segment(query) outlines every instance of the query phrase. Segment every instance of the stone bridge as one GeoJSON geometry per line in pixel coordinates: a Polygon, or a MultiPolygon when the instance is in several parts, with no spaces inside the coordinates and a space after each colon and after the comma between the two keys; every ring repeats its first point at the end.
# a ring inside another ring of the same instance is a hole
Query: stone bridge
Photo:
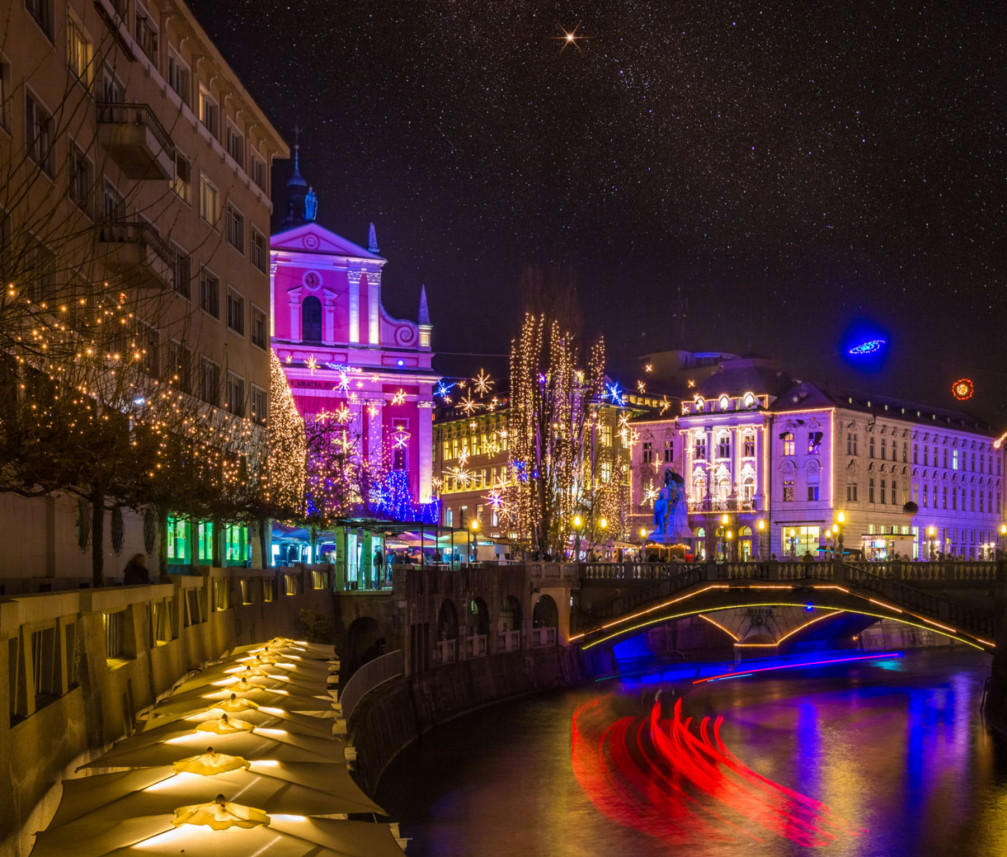
{"type": "Polygon", "coordinates": [[[1007,570],[1004,562],[856,562],[838,560],[809,562],[666,563],[585,564],[581,566],[571,614],[570,642],[587,649],[633,635],[649,627],[680,618],[736,608],[799,607],[814,614],[815,621],[840,612],[890,619],[937,632],[990,653],[995,652],[1007,570]]]}

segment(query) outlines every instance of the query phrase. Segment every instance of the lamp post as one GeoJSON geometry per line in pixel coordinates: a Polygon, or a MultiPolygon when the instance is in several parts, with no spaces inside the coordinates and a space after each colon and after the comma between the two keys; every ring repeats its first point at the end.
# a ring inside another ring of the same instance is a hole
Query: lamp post
{"type": "Polygon", "coordinates": [[[473,559],[472,548],[472,539],[474,535],[476,539],[476,552],[478,549],[478,532],[480,528],[480,523],[478,518],[474,518],[469,522],[468,533],[468,562],[472,563],[473,559]]]}
{"type": "Polygon", "coordinates": [[[720,516],[720,526],[716,529],[716,534],[719,539],[719,548],[721,557],[724,561],[728,560],[728,534],[730,531],[728,527],[730,523],[730,517],[727,513],[720,516]]]}
{"type": "Polygon", "coordinates": [[[836,521],[833,527],[835,538],[834,542],[839,554],[841,560],[844,554],[844,527],[846,519],[845,512],[841,510],[836,513],[836,521]]]}
{"type": "Polygon", "coordinates": [[[768,551],[764,549],[763,540],[767,527],[765,519],[760,518],[756,524],[758,536],[758,546],[759,554],[758,559],[763,560],[768,559],[765,555],[768,551]]]}
{"type": "Polygon", "coordinates": [[[583,528],[583,517],[579,514],[575,514],[572,521],[575,537],[575,543],[574,562],[580,562],[580,552],[581,536],[583,528]]]}
{"type": "Polygon", "coordinates": [[[999,530],[999,537],[997,546],[997,550],[1002,551],[1004,546],[1005,539],[1007,539],[1007,523],[1005,523],[1000,525],[999,530]]]}
{"type": "Polygon", "coordinates": [[[797,554],[796,555],[797,534],[795,528],[791,528],[789,535],[789,552],[792,558],[796,558],[797,554]]]}
{"type": "Polygon", "coordinates": [[[603,558],[607,560],[605,544],[605,539],[604,537],[607,531],[608,522],[606,517],[602,516],[599,521],[598,524],[602,534],[603,550],[603,558]]]}
{"type": "Polygon", "coordinates": [[[929,561],[933,561],[936,559],[935,546],[936,527],[932,525],[927,528],[928,544],[929,545],[928,552],[929,561]]]}

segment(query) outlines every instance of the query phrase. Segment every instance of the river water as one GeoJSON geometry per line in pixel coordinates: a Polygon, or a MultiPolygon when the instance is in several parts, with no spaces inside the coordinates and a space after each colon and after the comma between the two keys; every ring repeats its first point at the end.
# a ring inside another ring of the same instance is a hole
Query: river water
{"type": "Polygon", "coordinates": [[[1007,855],[1007,751],[985,728],[979,710],[990,658],[978,653],[938,650],[843,664],[793,668],[694,684],[682,668],[633,680],[609,681],[494,706],[447,724],[401,754],[385,773],[377,797],[410,840],[409,857],[561,857],[686,854],[690,857],[775,857],[800,854],[900,857],[907,855],[1007,855]]]}

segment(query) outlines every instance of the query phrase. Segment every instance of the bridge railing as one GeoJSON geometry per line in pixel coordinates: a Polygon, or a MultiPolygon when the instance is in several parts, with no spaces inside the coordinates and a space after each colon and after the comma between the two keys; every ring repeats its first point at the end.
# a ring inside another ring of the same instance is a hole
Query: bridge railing
{"type": "Polygon", "coordinates": [[[362,665],[349,679],[339,695],[339,701],[342,707],[343,718],[348,721],[357,705],[365,695],[383,683],[404,674],[404,651],[399,649],[373,659],[362,665]]]}

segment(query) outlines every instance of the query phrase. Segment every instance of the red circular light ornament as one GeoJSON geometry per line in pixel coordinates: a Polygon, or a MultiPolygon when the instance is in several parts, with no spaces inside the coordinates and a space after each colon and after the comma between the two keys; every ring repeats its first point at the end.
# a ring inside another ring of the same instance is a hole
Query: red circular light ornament
{"type": "Polygon", "coordinates": [[[952,384],[952,392],[955,398],[961,401],[969,400],[974,394],[974,386],[972,380],[967,378],[961,378],[952,384]]]}

